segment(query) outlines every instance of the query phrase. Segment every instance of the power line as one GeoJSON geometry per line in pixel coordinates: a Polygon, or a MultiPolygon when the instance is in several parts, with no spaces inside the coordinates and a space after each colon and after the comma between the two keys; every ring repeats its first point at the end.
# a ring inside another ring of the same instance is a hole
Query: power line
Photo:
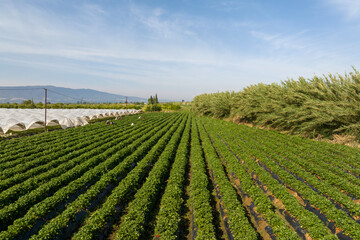
{"type": "Polygon", "coordinates": [[[47,132],[47,128],[46,130],[47,124],[47,91],[49,91],[51,92],[65,97],[74,99],[79,100],[82,102],[83,100],[83,98],[77,98],[70,96],[45,88],[24,88],[26,89],[18,88],[11,88],[3,89],[5,88],[0,88],[0,90],[7,91],[15,91],[32,90],[44,90],[45,92],[45,104],[44,111],[45,109],[44,116],[45,119],[44,124],[44,131],[47,132]]]}
{"type": "MultiPolygon", "coordinates": [[[[24,88],[26,89],[18,88],[8,88],[6,89],[0,88],[0,90],[6,91],[10,90],[19,91],[28,90],[26,91],[31,90],[43,90],[47,88],[24,88]]],[[[81,101],[82,103],[83,99],[84,98],[79,99],[81,98],[76,98],[68,95],[57,92],[53,90],[47,89],[47,91],[60,95],[65,97],[70,98],[81,101]]]]}
{"type": "MultiPolygon", "coordinates": [[[[36,90],[45,90],[46,88],[37,87],[35,88],[7,88],[5,89],[0,87],[0,91],[10,91],[8,90],[13,91],[27,91],[31,90],[29,91],[36,90]]],[[[39,95],[36,96],[39,97],[39,95]]]]}
{"type": "Polygon", "coordinates": [[[30,88],[23,89],[19,88],[19,89],[14,88],[8,89],[1,89],[0,87],[0,90],[8,91],[9,90],[23,91],[24,90],[41,90],[39,89],[43,90],[46,88],[34,88],[28,89],[30,88]]]}
{"type": "Polygon", "coordinates": [[[73,99],[82,101],[83,99],[84,98],[79,99],[81,98],[77,98],[63,94],[52,90],[48,89],[48,91],[52,92],[65,97],[72,98],[73,99]]]}

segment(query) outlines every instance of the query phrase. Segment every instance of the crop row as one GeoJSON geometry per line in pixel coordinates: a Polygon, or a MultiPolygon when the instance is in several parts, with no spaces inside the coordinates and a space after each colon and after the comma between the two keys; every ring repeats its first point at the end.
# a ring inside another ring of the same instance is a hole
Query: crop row
{"type": "MultiPolygon", "coordinates": [[[[179,124],[176,124],[155,144],[144,158],[138,163],[134,169],[129,172],[126,176],[115,188],[103,204],[94,212],[90,216],[86,221],[84,225],[74,236],[75,239],[91,239],[104,229],[108,221],[110,221],[116,215],[120,214],[120,212],[131,198],[131,196],[140,186],[145,177],[152,166],[156,161],[158,157],[163,151],[173,134],[177,135],[177,132],[173,133],[179,126],[179,124]],[[118,206],[122,206],[119,210],[118,206]]],[[[183,119],[180,127],[180,131],[184,126],[185,123],[183,119]]]]}
{"type": "Polygon", "coordinates": [[[199,125],[199,130],[205,155],[206,161],[210,170],[212,180],[214,185],[219,188],[219,192],[217,197],[219,198],[222,204],[223,210],[226,213],[230,230],[227,234],[236,239],[257,239],[258,235],[257,233],[250,223],[246,216],[245,210],[241,203],[237,198],[237,194],[227,177],[222,164],[202,124],[199,125]]]}
{"type": "Polygon", "coordinates": [[[240,192],[244,192],[243,199],[247,193],[249,198],[250,197],[256,207],[256,211],[264,216],[269,225],[273,231],[275,236],[279,239],[298,239],[297,235],[294,231],[290,229],[284,220],[277,215],[275,208],[271,201],[254,182],[251,176],[247,171],[245,167],[228,146],[224,144],[224,140],[218,136],[216,131],[212,126],[207,125],[206,127],[208,132],[211,137],[216,148],[219,154],[222,158],[223,163],[228,173],[232,179],[233,185],[238,188],[240,192]],[[237,179],[240,183],[236,184],[237,179]]]}
{"type": "Polygon", "coordinates": [[[324,171],[322,165],[318,163],[317,158],[313,159],[308,159],[306,163],[303,158],[302,158],[295,154],[301,153],[300,150],[296,150],[290,149],[286,150],[277,144],[277,142],[270,139],[258,147],[264,152],[267,152],[267,156],[274,160],[278,165],[282,167],[293,175],[297,177],[323,195],[330,198],[336,202],[341,204],[356,217],[360,216],[360,207],[358,204],[354,203],[352,198],[334,186],[341,186],[342,189],[351,189],[355,190],[359,188],[358,186],[346,181],[345,179],[341,179],[341,175],[335,175],[330,171],[335,171],[337,168],[324,171]],[[331,181],[327,180],[331,177],[333,178],[331,181]],[[305,167],[309,164],[311,168],[305,167]],[[321,181],[319,178],[319,174],[321,174],[321,181]]]}
{"type": "MultiPolygon", "coordinates": [[[[328,220],[324,222],[331,230],[333,226],[336,230],[336,234],[345,234],[355,238],[357,238],[359,233],[359,225],[344,212],[336,207],[327,196],[320,195],[317,191],[306,183],[307,179],[303,182],[298,180],[291,172],[287,171],[276,163],[275,159],[284,163],[299,160],[294,158],[285,158],[270,153],[271,151],[264,152],[260,144],[253,141],[251,141],[251,137],[243,132],[241,139],[233,132],[234,128],[231,129],[227,128],[226,132],[233,135],[233,140],[250,156],[254,156],[258,164],[274,178],[277,180],[277,184],[281,184],[294,192],[306,202],[307,202],[316,209],[314,211],[318,217],[325,216],[328,220]],[[269,154],[274,158],[274,159],[269,158],[269,154]],[[335,226],[332,225],[333,222],[335,226]]],[[[328,188],[329,193],[336,190],[329,185],[328,188]]],[[[262,181],[263,183],[268,184],[268,181],[262,181]]],[[[299,217],[300,222],[304,219],[299,217]]],[[[309,230],[310,236],[312,232],[309,230]]],[[[315,233],[319,231],[316,229],[315,233]]]]}
{"type": "Polygon", "coordinates": [[[182,204],[184,203],[183,195],[184,193],[184,185],[186,174],[186,166],[188,163],[189,151],[189,147],[191,124],[192,119],[193,118],[189,117],[180,143],[177,150],[175,159],[173,164],[171,168],[170,176],[167,182],[166,188],[161,200],[159,214],[158,212],[154,236],[155,238],[168,239],[176,239],[180,231],[181,211],[182,204]]]}
{"type": "MultiPolygon", "coordinates": [[[[48,151],[39,152],[38,154],[23,158],[22,158],[6,163],[14,165],[11,167],[9,167],[0,173],[0,179],[4,179],[25,171],[29,169],[33,169],[39,166],[50,162],[54,162],[58,157],[63,157],[67,154],[72,153],[78,150],[83,150],[84,148],[91,149],[93,148],[89,145],[93,143],[94,138],[97,138],[98,142],[102,142],[101,138],[104,138],[105,143],[109,137],[112,137],[112,135],[118,135],[120,132],[125,130],[126,128],[110,128],[106,131],[98,132],[95,134],[85,135],[86,137],[79,139],[75,138],[69,143],[64,142],[60,144],[52,143],[53,147],[48,151]]],[[[33,148],[37,149],[37,147],[33,147],[33,148]]]]}
{"type": "Polygon", "coordinates": [[[206,164],[204,158],[196,121],[193,118],[192,123],[191,134],[191,138],[190,177],[190,194],[191,222],[190,226],[191,228],[191,239],[216,239],[215,234],[215,229],[213,223],[213,217],[211,202],[211,194],[208,189],[209,181],[206,171],[206,164]]]}
{"type": "MultiPolygon", "coordinates": [[[[17,199],[21,196],[40,186],[48,188],[49,183],[46,185],[41,185],[51,178],[51,182],[54,182],[53,188],[48,189],[51,191],[56,187],[60,186],[65,183],[64,181],[68,182],[75,178],[72,178],[78,176],[68,173],[69,168],[73,172],[77,172],[77,174],[83,173],[87,168],[83,168],[78,164],[85,164],[84,160],[86,160],[101,153],[102,157],[110,156],[111,154],[125,146],[137,138],[137,137],[142,135],[142,128],[138,129],[134,129],[133,132],[120,136],[120,132],[117,134],[121,137],[113,136],[109,142],[105,141],[103,143],[100,147],[89,150],[82,155],[78,155],[71,159],[71,163],[65,163],[57,168],[51,169],[50,171],[39,174],[32,177],[28,179],[24,182],[14,185],[6,190],[0,193],[0,206],[3,206],[17,199]],[[69,175],[69,179],[60,175],[65,173],[69,174],[69,175]]],[[[31,196],[30,199],[34,200],[34,196],[31,196]]],[[[147,128],[151,128],[150,124],[147,128]]],[[[87,166],[91,168],[91,165],[87,166]]]]}
{"type": "Polygon", "coordinates": [[[360,176],[360,165],[357,161],[360,151],[327,143],[315,142],[313,148],[311,140],[288,136],[279,133],[193,115],[185,112],[171,113],[154,113],[144,114],[141,119],[136,116],[128,116],[111,126],[101,123],[68,130],[51,132],[46,135],[37,135],[0,143],[5,148],[0,150],[0,192],[0,239],[155,239],[272,239],[360,239],[360,176]],[[12,146],[20,152],[12,151],[12,146]]]}
{"type": "Polygon", "coordinates": [[[160,129],[169,125],[169,122],[165,122],[145,134],[141,132],[130,137],[112,147],[104,145],[104,149],[97,148],[91,151],[92,153],[79,164],[75,167],[56,178],[52,178],[49,182],[40,186],[40,187],[21,198],[14,203],[7,206],[0,210],[5,214],[1,214],[1,221],[14,217],[14,213],[20,213],[20,209],[25,210],[30,207],[25,216],[14,221],[13,225],[9,226],[8,231],[0,233],[0,235],[9,233],[10,235],[19,233],[25,229],[29,229],[35,221],[51,210],[53,207],[67,199],[78,191],[86,186],[86,184],[91,183],[99,179],[102,175],[110,170],[123,160],[122,159],[130,154],[146,140],[152,137],[160,129]],[[55,190],[60,187],[62,187],[60,190],[49,196],[48,193],[55,190]],[[34,203],[34,197],[37,201],[42,200],[41,202],[31,207],[34,203]]]}
{"type": "Polygon", "coordinates": [[[79,134],[68,132],[70,133],[60,138],[56,139],[50,142],[47,141],[44,143],[35,144],[27,142],[25,146],[22,146],[21,150],[17,150],[13,152],[8,152],[2,156],[1,155],[0,172],[10,168],[22,163],[30,161],[40,156],[46,155],[53,152],[60,150],[63,145],[67,145],[70,147],[75,143],[81,141],[88,136],[88,134],[93,134],[97,132],[97,131],[101,132],[105,132],[111,130],[103,128],[103,129],[94,130],[87,132],[87,134],[79,134]]]}
{"type": "Polygon", "coordinates": [[[116,128],[105,134],[103,132],[99,135],[89,136],[86,141],[81,142],[76,145],[76,147],[65,149],[62,151],[55,152],[51,157],[45,155],[44,157],[46,160],[44,165],[43,160],[40,158],[31,162],[33,167],[29,169],[25,167],[28,164],[21,165],[12,171],[20,173],[16,174],[12,174],[4,180],[0,182],[0,190],[3,190],[10,186],[13,186],[30,177],[38,175],[42,175],[50,169],[52,174],[47,173],[43,178],[37,180],[37,184],[48,179],[54,177],[63,172],[62,168],[70,169],[76,165],[80,161],[78,157],[89,152],[93,149],[97,148],[109,142],[117,143],[126,139],[130,136],[129,134],[133,135],[141,132],[151,125],[160,123],[160,121],[156,121],[154,120],[134,129],[130,129],[116,128]],[[69,152],[69,154],[65,153],[69,152]]]}
{"type": "MultiPolygon", "coordinates": [[[[69,128],[64,131],[55,131],[46,133],[38,134],[31,136],[27,137],[15,138],[8,140],[0,142],[0,159],[2,159],[3,155],[6,155],[10,153],[24,153],[29,154],[27,153],[30,149],[31,145],[41,146],[43,145],[45,146],[54,142],[58,140],[62,140],[65,138],[70,138],[80,134],[89,133],[93,133],[97,131],[101,131],[106,128],[103,123],[88,124],[79,128],[69,128]]],[[[126,122],[129,118],[134,120],[138,117],[134,116],[126,116],[123,118],[126,122]]]]}
{"type": "MultiPolygon", "coordinates": [[[[2,150],[0,156],[0,163],[1,163],[13,160],[17,158],[21,158],[29,156],[37,153],[41,150],[47,150],[53,148],[54,144],[61,144],[64,140],[66,141],[78,137],[86,136],[88,134],[95,134],[102,131],[107,130],[107,128],[103,126],[100,126],[100,123],[86,125],[82,129],[76,128],[70,128],[63,131],[57,131],[39,134],[34,136],[29,137],[25,137],[26,141],[21,138],[17,139],[13,139],[6,141],[1,142],[2,150]],[[34,145],[38,147],[38,149],[33,148],[34,145]]],[[[135,117],[127,117],[125,121],[131,118],[135,119],[135,117]]]]}
{"type": "Polygon", "coordinates": [[[116,235],[116,239],[138,239],[144,231],[144,227],[155,204],[158,195],[161,193],[165,186],[165,180],[167,179],[172,162],[185,127],[186,120],[185,118],[182,126],[175,132],[171,139],[167,144],[163,152],[154,165],[146,179],[146,181],[136,193],[134,196],[134,200],[130,203],[126,214],[123,218],[116,235]]]}
{"type": "MultiPolygon", "coordinates": [[[[62,229],[67,227],[70,223],[71,219],[74,219],[76,215],[84,209],[88,209],[89,206],[96,198],[101,193],[111,184],[114,184],[124,178],[131,169],[154,145],[161,137],[167,135],[171,135],[173,131],[169,129],[171,128],[169,123],[164,129],[154,129],[158,133],[154,134],[152,131],[148,133],[153,135],[152,137],[135,150],[133,148],[132,154],[126,158],[113,169],[105,174],[83,194],[82,194],[72,203],[67,205],[66,209],[61,214],[54,218],[41,229],[38,234],[33,236],[32,239],[51,239],[55,238],[59,233],[60,235],[62,229]]],[[[178,120],[174,128],[179,124],[178,120]]],[[[161,152],[161,148],[157,150],[161,152]]],[[[145,139],[140,139],[143,141],[145,139]]]]}
{"type": "Polygon", "coordinates": [[[254,128],[245,130],[250,132],[253,137],[257,136],[264,141],[275,139],[277,139],[277,143],[280,143],[292,150],[296,145],[296,149],[300,151],[302,157],[308,156],[331,164],[349,170],[355,171],[359,174],[359,169],[353,168],[355,167],[359,168],[360,164],[357,160],[360,158],[360,154],[353,148],[337,144],[336,145],[324,142],[318,142],[311,140],[302,138],[295,136],[287,136],[274,131],[264,131],[254,128]]]}

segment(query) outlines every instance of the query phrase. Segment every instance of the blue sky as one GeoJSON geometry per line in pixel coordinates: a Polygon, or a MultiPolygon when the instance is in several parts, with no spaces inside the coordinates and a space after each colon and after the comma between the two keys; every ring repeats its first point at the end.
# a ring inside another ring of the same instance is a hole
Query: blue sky
{"type": "Polygon", "coordinates": [[[351,71],[353,66],[360,70],[360,0],[303,0],[299,1],[277,0],[240,0],[236,1],[186,0],[173,1],[165,0],[140,1],[120,0],[77,1],[45,0],[0,0],[0,86],[41,85],[51,85],[75,88],[88,88],[131,96],[147,97],[156,93],[161,98],[176,100],[190,100],[199,93],[231,90],[238,91],[247,86],[261,82],[266,83],[280,82],[289,78],[308,77],[330,73],[343,73],[351,71]]]}

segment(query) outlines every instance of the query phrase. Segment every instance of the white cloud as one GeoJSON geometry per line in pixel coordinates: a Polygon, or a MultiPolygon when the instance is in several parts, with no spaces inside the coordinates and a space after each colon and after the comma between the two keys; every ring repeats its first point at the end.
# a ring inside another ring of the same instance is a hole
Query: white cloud
{"type": "Polygon", "coordinates": [[[218,10],[228,12],[233,11],[237,11],[245,8],[251,1],[237,0],[227,0],[223,1],[215,1],[209,4],[210,7],[215,9],[218,10]]]}
{"type": "Polygon", "coordinates": [[[94,4],[86,4],[82,6],[82,9],[90,15],[93,16],[98,16],[99,14],[103,15],[107,13],[106,12],[101,6],[94,4]]]}
{"type": "Polygon", "coordinates": [[[345,14],[346,18],[351,19],[359,18],[360,16],[360,1],[358,0],[325,0],[325,3],[329,3],[331,4],[341,11],[345,14]]]}
{"type": "Polygon", "coordinates": [[[310,40],[304,35],[308,32],[305,30],[292,34],[279,34],[281,33],[271,34],[267,33],[258,31],[251,31],[252,36],[267,42],[274,46],[277,49],[290,49],[303,50],[308,48],[310,40]]]}
{"type": "Polygon", "coordinates": [[[131,20],[146,28],[150,34],[151,37],[154,38],[167,41],[169,40],[174,41],[181,41],[185,39],[191,38],[196,40],[196,33],[190,29],[196,24],[191,19],[186,16],[177,14],[173,12],[168,12],[162,8],[152,8],[146,7],[139,5],[131,4],[130,11],[132,19],[131,20]]]}
{"type": "Polygon", "coordinates": [[[99,22],[103,22],[103,15],[108,15],[102,8],[96,5],[84,5],[78,19],[95,15],[101,20],[94,20],[94,24],[88,24],[81,22],[73,23],[73,19],[63,21],[60,16],[49,16],[53,14],[31,5],[14,3],[5,5],[0,10],[0,33],[0,53],[52,56],[78,60],[99,61],[113,61],[119,59],[199,64],[217,64],[216,57],[212,56],[211,50],[201,49],[201,42],[196,40],[195,34],[188,27],[191,21],[171,17],[161,8],[147,9],[132,5],[130,14],[133,19],[127,19],[130,27],[124,26],[114,29],[93,29],[99,22]],[[145,38],[143,33],[137,31],[138,26],[134,29],[129,29],[135,21],[139,22],[152,31],[145,38]],[[152,39],[157,34],[166,39],[152,39]],[[188,49],[184,51],[185,44],[188,49]],[[81,26],[81,31],[77,28],[81,26]]]}

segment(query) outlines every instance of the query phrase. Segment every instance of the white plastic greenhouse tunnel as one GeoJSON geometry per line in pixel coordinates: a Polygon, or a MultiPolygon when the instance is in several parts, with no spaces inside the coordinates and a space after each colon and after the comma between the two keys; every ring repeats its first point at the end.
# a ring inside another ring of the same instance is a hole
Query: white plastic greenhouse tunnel
{"type": "MultiPolygon", "coordinates": [[[[67,128],[72,127],[82,126],[88,124],[89,120],[97,119],[106,117],[119,116],[134,114],[141,112],[141,110],[129,109],[112,110],[110,109],[47,109],[47,115],[46,126],[56,126],[60,125],[63,129],[67,128]]],[[[44,127],[45,116],[44,109],[10,109],[0,108],[0,133],[6,133],[10,130],[15,131],[23,131],[25,130],[44,127]]]]}

